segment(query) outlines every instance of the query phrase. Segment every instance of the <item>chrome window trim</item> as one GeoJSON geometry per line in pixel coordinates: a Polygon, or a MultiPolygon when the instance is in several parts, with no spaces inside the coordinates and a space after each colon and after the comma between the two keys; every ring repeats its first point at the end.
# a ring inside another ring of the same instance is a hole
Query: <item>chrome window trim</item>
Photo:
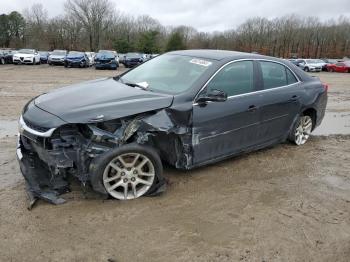
{"type": "Polygon", "coordinates": [[[292,69],[288,66],[278,61],[275,61],[267,59],[252,59],[246,58],[248,59],[240,59],[232,61],[230,61],[220,67],[207,81],[199,91],[196,95],[193,101],[193,105],[197,105],[199,104],[194,101],[196,101],[199,95],[207,86],[212,79],[225,67],[233,63],[244,61],[256,61],[271,62],[280,64],[289,69],[297,80],[297,82],[288,85],[276,87],[268,89],[260,90],[242,94],[230,96],[228,96],[228,100],[235,97],[239,97],[249,95],[266,92],[278,89],[284,88],[301,83],[301,81],[299,78],[292,69]]]}
{"type": "MultiPolygon", "coordinates": [[[[28,132],[37,136],[44,137],[50,137],[52,134],[56,129],[57,128],[52,128],[45,132],[39,132],[27,126],[24,120],[22,115],[21,114],[19,121],[19,127],[20,131],[22,129],[28,132]]],[[[23,132],[19,132],[21,133],[23,132]]]]}

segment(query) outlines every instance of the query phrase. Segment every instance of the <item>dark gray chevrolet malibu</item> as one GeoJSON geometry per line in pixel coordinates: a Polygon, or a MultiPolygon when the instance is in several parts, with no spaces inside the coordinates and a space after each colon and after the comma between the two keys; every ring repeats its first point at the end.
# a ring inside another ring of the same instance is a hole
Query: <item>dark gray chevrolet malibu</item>
{"type": "Polygon", "coordinates": [[[69,177],[76,177],[84,185],[90,185],[92,189],[106,197],[111,197],[122,200],[134,199],[144,195],[154,195],[165,190],[162,165],[165,162],[180,169],[189,169],[209,164],[249,151],[255,150],[288,140],[297,145],[303,145],[324,117],[327,100],[327,85],[321,83],[318,78],[309,76],[288,61],[260,55],[228,51],[210,50],[188,50],[167,53],[150,60],[119,76],[86,82],[58,89],[34,98],[24,107],[20,120],[20,131],[17,154],[21,170],[26,182],[31,205],[39,198],[57,204],[65,202],[59,195],[69,190],[69,177]]]}

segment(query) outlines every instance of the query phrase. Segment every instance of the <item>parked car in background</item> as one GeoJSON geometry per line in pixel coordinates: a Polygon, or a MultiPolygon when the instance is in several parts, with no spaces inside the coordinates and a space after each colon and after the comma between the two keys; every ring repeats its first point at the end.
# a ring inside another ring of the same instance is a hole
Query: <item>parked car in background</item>
{"type": "Polygon", "coordinates": [[[48,62],[49,52],[47,51],[39,51],[40,57],[41,64],[42,63],[46,64],[48,62]]]}
{"type": "Polygon", "coordinates": [[[58,204],[64,202],[59,193],[69,191],[70,176],[77,177],[83,184],[89,183],[94,191],[121,200],[135,199],[144,195],[153,195],[163,191],[165,186],[162,162],[187,170],[210,164],[247,152],[267,147],[288,140],[299,146],[307,142],[311,133],[321,122],[325,114],[328,87],[285,60],[247,53],[213,50],[187,50],[171,52],[152,59],[133,69],[113,78],[100,79],[66,87],[39,96],[28,102],[22,112],[19,122],[20,135],[18,140],[17,153],[21,171],[26,180],[28,192],[33,200],[39,198],[58,204]]]}
{"type": "Polygon", "coordinates": [[[298,59],[297,61],[299,65],[300,68],[307,72],[321,72],[322,70],[322,66],[313,59],[298,59]]]}
{"type": "Polygon", "coordinates": [[[119,64],[113,52],[100,52],[96,54],[95,59],[95,69],[117,69],[119,66],[119,64]]]}
{"type": "Polygon", "coordinates": [[[119,56],[117,52],[113,50],[99,50],[99,53],[103,53],[106,52],[112,53],[115,57],[118,63],[119,66],[120,61],[119,60],[119,56]]]}
{"type": "Polygon", "coordinates": [[[64,65],[65,58],[67,54],[67,50],[55,50],[49,55],[48,60],[48,64],[51,65],[64,65]]]}
{"type": "Polygon", "coordinates": [[[321,66],[322,71],[327,71],[327,63],[321,59],[311,59],[315,65],[321,66]]]}
{"type": "Polygon", "coordinates": [[[125,54],[122,53],[118,53],[118,60],[120,64],[123,64],[125,60],[125,54]]]}
{"type": "Polygon", "coordinates": [[[3,65],[5,64],[5,54],[3,50],[0,50],[0,64],[3,65]]]}
{"type": "Polygon", "coordinates": [[[128,53],[125,55],[124,66],[127,68],[136,66],[144,62],[144,58],[143,54],[139,53],[128,53]]]}
{"type": "Polygon", "coordinates": [[[288,61],[295,65],[299,67],[299,61],[298,63],[297,59],[287,59],[287,61],[288,61]]]}
{"type": "Polygon", "coordinates": [[[89,67],[89,59],[86,53],[84,52],[74,51],[70,51],[66,57],[64,61],[64,66],[67,67],[78,67],[82,68],[85,67],[89,67]]]}
{"type": "Polygon", "coordinates": [[[343,62],[338,62],[334,64],[327,64],[327,71],[331,72],[335,72],[350,73],[350,61],[345,61],[343,62]]]}
{"type": "Polygon", "coordinates": [[[6,64],[12,64],[13,62],[13,54],[17,53],[17,50],[5,49],[4,49],[0,51],[4,52],[3,53],[3,57],[6,64]]]}
{"type": "Polygon", "coordinates": [[[95,53],[91,52],[85,52],[85,53],[87,56],[89,60],[89,66],[93,66],[95,63],[95,53]]]}
{"type": "Polygon", "coordinates": [[[13,63],[16,64],[31,64],[35,65],[36,64],[40,64],[40,55],[37,50],[33,49],[19,49],[17,53],[13,54],[13,63]]]}

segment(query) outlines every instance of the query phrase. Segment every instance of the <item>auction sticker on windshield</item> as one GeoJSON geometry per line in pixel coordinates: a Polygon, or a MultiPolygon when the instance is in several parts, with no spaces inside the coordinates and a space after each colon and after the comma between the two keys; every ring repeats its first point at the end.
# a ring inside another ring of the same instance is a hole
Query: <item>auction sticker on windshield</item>
{"type": "Polygon", "coordinates": [[[199,59],[193,59],[189,61],[191,62],[189,63],[191,63],[207,67],[211,65],[213,63],[205,60],[199,59]]]}

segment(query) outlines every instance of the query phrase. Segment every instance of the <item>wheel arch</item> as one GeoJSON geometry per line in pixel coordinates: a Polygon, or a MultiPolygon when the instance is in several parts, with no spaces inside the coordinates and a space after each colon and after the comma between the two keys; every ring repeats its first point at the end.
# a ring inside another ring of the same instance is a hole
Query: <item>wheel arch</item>
{"type": "Polygon", "coordinates": [[[312,130],[314,130],[315,127],[317,122],[317,113],[316,109],[315,109],[311,107],[309,108],[307,108],[302,111],[302,115],[306,115],[311,117],[313,124],[312,130]]]}

